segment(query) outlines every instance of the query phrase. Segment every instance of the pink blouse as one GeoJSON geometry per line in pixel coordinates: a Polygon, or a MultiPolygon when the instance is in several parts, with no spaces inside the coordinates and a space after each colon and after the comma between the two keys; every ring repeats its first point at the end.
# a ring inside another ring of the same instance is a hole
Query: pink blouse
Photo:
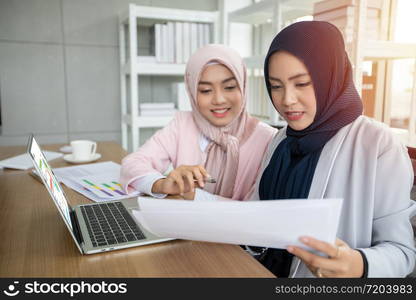
{"type": "MultiPolygon", "coordinates": [[[[206,159],[207,153],[201,150],[200,142],[202,134],[197,127],[193,120],[192,112],[178,112],[170,123],[165,127],[157,132],[141,147],[137,151],[126,156],[122,161],[121,176],[120,181],[126,191],[132,187],[132,182],[141,177],[148,175],[162,175],[172,163],[173,168],[183,165],[204,165],[206,159]]],[[[234,186],[232,199],[239,200],[246,200],[250,195],[253,189],[259,171],[263,156],[272,137],[276,134],[277,130],[264,123],[259,122],[256,128],[249,138],[240,146],[239,159],[236,181],[234,186]]]]}

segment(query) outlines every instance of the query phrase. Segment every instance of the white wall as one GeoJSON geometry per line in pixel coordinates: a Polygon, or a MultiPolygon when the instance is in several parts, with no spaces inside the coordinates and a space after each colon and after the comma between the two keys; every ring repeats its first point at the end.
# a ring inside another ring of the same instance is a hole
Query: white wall
{"type": "MultiPolygon", "coordinates": [[[[0,145],[24,145],[30,132],[35,133],[40,143],[64,143],[76,138],[88,138],[96,140],[112,140],[120,142],[120,102],[118,36],[117,14],[131,3],[143,5],[213,11],[217,9],[217,0],[34,0],[0,0],[0,103],[2,124],[0,134],[0,145]]],[[[144,80],[143,88],[148,90],[143,94],[149,94],[158,99],[167,93],[158,83],[149,78],[144,80]]],[[[151,135],[153,130],[142,133],[143,140],[151,135]]]]}

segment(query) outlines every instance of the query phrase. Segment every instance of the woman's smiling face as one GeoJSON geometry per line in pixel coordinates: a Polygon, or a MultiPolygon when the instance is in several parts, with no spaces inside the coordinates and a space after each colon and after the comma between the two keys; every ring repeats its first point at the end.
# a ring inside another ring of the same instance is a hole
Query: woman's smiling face
{"type": "Polygon", "coordinates": [[[271,55],[269,62],[269,81],[272,99],[274,106],[287,122],[290,128],[299,131],[304,129],[311,125],[315,118],[317,108],[316,105],[316,98],[312,80],[306,67],[301,60],[288,52],[284,51],[278,51],[271,55]]]}
{"type": "Polygon", "coordinates": [[[213,64],[207,66],[202,73],[198,84],[197,93],[197,103],[200,113],[213,125],[219,127],[227,125],[237,117],[241,109],[242,103],[242,95],[236,79],[232,72],[228,68],[221,64],[213,64]]]}

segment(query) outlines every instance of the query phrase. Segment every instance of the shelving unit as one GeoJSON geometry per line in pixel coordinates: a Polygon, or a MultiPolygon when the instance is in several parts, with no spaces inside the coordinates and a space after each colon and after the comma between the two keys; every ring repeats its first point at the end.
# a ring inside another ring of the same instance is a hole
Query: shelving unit
{"type": "MultiPolygon", "coordinates": [[[[370,116],[377,120],[385,123],[390,126],[390,120],[391,106],[394,99],[392,92],[392,72],[394,60],[407,58],[416,59],[416,44],[394,42],[393,39],[394,26],[397,12],[397,0],[343,0],[344,5],[347,4],[354,9],[354,13],[351,17],[354,28],[351,39],[346,44],[346,49],[350,57],[353,68],[353,75],[355,84],[360,94],[367,89],[363,83],[363,61],[371,62],[375,65],[376,81],[374,84],[374,111],[370,116]],[[379,10],[378,18],[379,24],[376,35],[368,35],[366,31],[369,27],[367,25],[371,18],[368,14],[370,8],[375,8],[379,10]]],[[[416,145],[416,77],[413,80],[413,91],[410,106],[409,124],[407,129],[391,128],[404,142],[412,145],[416,145]]],[[[330,1],[326,0],[327,3],[331,2],[336,5],[340,2],[330,1]]],[[[416,62],[415,65],[415,70],[414,74],[416,74],[416,62]]]]}
{"type": "Polygon", "coordinates": [[[310,15],[313,10],[313,4],[318,1],[314,0],[264,0],[232,12],[227,15],[230,22],[245,23],[254,25],[268,22],[274,23],[277,30],[281,29],[281,24],[306,15],[310,15]]]}
{"type": "Polygon", "coordinates": [[[287,124],[276,112],[272,105],[265,88],[263,70],[264,59],[267,49],[265,46],[259,51],[254,51],[255,43],[263,44],[264,42],[270,43],[272,37],[276,34],[288,23],[305,16],[312,15],[313,5],[318,0],[264,0],[239,9],[234,11],[228,12],[227,19],[228,26],[232,23],[243,23],[252,25],[253,28],[260,26],[271,25],[270,37],[261,37],[263,41],[253,41],[252,55],[244,58],[249,74],[249,87],[256,90],[250,96],[253,101],[253,105],[248,107],[249,112],[254,116],[271,125],[281,127],[287,124]]]}
{"type": "MultiPolygon", "coordinates": [[[[416,44],[399,43],[391,41],[397,0],[336,0],[332,2],[340,6],[353,4],[355,17],[353,27],[352,41],[345,42],[353,66],[354,78],[357,89],[361,92],[363,76],[362,66],[364,61],[374,61],[376,65],[377,78],[375,96],[375,109],[374,118],[390,125],[391,90],[391,83],[392,61],[396,59],[411,58],[416,58],[416,44]],[[369,39],[366,35],[365,28],[368,21],[367,10],[368,6],[380,8],[380,16],[379,33],[376,39],[369,39]]],[[[252,56],[244,58],[250,73],[256,75],[251,77],[249,87],[257,87],[264,90],[256,91],[253,97],[260,95],[261,99],[255,98],[256,104],[264,110],[259,112],[249,108],[250,113],[268,123],[274,125],[282,126],[285,122],[278,118],[265,90],[264,81],[262,74],[263,70],[264,57],[267,51],[266,47],[273,37],[284,27],[292,21],[307,15],[313,16],[314,7],[319,2],[331,2],[318,0],[264,0],[228,13],[225,21],[229,28],[230,22],[251,24],[253,28],[266,25],[271,26],[267,37],[261,37],[266,41],[266,45],[253,38],[252,43],[252,56]],[[270,107],[265,106],[264,101],[268,103],[270,107]]],[[[410,110],[410,122],[408,130],[411,143],[416,144],[416,78],[414,78],[413,95],[410,110]]]]}
{"type": "Polygon", "coordinates": [[[134,151],[140,146],[140,128],[156,128],[165,126],[172,118],[172,116],[140,116],[139,94],[140,96],[139,86],[140,76],[180,76],[184,75],[185,69],[185,64],[149,62],[149,57],[143,56],[139,56],[138,46],[138,27],[139,21],[150,23],[159,21],[164,22],[171,21],[204,23],[211,24],[210,42],[219,43],[218,36],[219,32],[218,23],[218,12],[200,11],[154,7],[140,6],[130,3],[128,9],[120,14],[119,19],[120,70],[121,100],[121,110],[122,144],[123,148],[129,151],[134,151]]]}

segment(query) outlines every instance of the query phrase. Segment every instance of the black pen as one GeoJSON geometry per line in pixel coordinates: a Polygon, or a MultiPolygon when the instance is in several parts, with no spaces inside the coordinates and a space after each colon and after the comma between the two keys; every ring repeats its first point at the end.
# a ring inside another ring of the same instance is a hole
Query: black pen
{"type": "MultiPolygon", "coordinates": [[[[206,177],[205,179],[204,177],[204,182],[207,183],[216,183],[216,180],[212,177],[206,177]]],[[[196,179],[194,179],[194,182],[198,182],[198,180],[196,179]]]]}

